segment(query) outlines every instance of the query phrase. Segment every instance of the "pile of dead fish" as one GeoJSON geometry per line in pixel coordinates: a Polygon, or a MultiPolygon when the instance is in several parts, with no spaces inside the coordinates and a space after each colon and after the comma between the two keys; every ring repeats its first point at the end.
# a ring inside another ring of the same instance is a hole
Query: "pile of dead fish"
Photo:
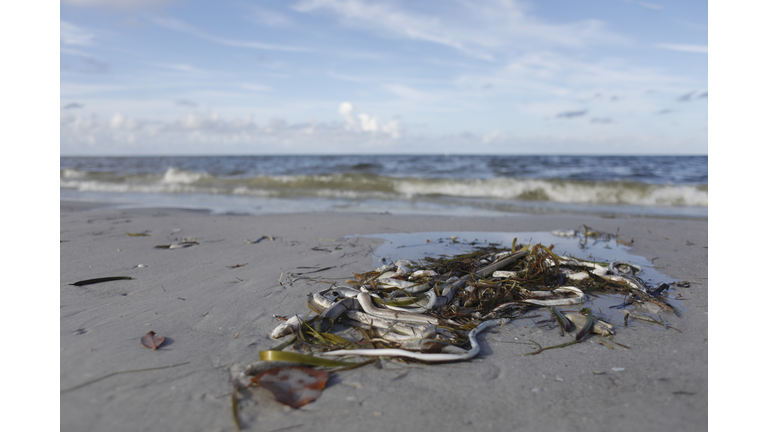
{"type": "Polygon", "coordinates": [[[293,345],[293,351],[308,353],[317,358],[349,356],[404,357],[426,362],[464,361],[478,354],[477,334],[493,326],[500,326],[535,309],[544,309],[552,314],[552,320],[565,331],[576,331],[576,342],[590,332],[609,337],[614,334],[613,325],[594,318],[589,308],[579,308],[588,298],[589,292],[621,292],[630,303],[650,302],[665,310],[676,312],[662,294],[667,286],[649,287],[639,276],[641,268],[626,262],[603,263],[556,255],[549,246],[535,245],[512,246],[509,250],[486,248],[462,256],[439,259],[426,258],[420,261],[400,260],[347,280],[347,286],[333,286],[309,296],[308,305],[312,312],[287,318],[271,332],[274,339],[292,336],[295,343],[286,343],[280,349],[293,345]],[[562,314],[558,308],[565,306],[576,309],[562,314]],[[345,337],[337,330],[343,326],[345,337]],[[355,341],[350,334],[359,334],[355,341]]]}

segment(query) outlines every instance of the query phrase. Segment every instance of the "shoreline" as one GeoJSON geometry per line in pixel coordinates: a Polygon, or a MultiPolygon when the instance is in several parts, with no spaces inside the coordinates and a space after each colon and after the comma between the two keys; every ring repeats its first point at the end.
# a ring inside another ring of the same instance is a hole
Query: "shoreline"
{"type": "Polygon", "coordinates": [[[672,279],[692,281],[691,288],[678,288],[688,312],[671,323],[683,333],[634,327],[617,332],[616,340],[632,349],[608,349],[593,338],[579,345],[524,357],[530,349],[518,342],[533,339],[547,345],[561,342],[559,335],[522,323],[480,336],[481,354],[471,362],[436,365],[408,364],[383,360],[383,370],[367,367],[335,374],[320,399],[296,410],[281,405],[262,389],[247,390],[240,398],[240,417],[244,430],[271,430],[300,425],[291,430],[421,429],[434,432],[461,428],[491,430],[560,430],[649,429],[700,430],[707,427],[708,220],[649,217],[604,217],[576,214],[518,214],[495,217],[467,217],[339,213],[231,215],[179,209],[96,209],[85,203],[60,202],[60,389],[64,391],[115,372],[190,363],[167,369],[116,375],[60,395],[61,430],[232,430],[230,368],[257,360],[259,352],[279,344],[268,337],[277,322],[272,316],[306,312],[306,293],[318,291],[322,286],[303,279],[281,287],[281,276],[300,267],[334,267],[322,273],[325,278],[342,278],[373,269],[370,254],[382,240],[360,237],[346,241],[343,236],[406,232],[451,231],[547,231],[584,226],[634,239],[632,254],[645,257],[672,279]],[[138,339],[151,330],[166,337],[166,344],[155,352],[141,346],[138,339]],[[78,280],[117,275],[135,279],[76,287],[68,285],[78,280]],[[161,250],[153,247],[187,237],[200,243],[187,249],[161,250]],[[270,235],[275,241],[244,242],[270,235]],[[131,237],[125,233],[145,233],[149,236],[131,237]]]}
{"type": "Polygon", "coordinates": [[[314,214],[321,213],[344,214],[391,214],[405,216],[436,216],[444,214],[452,214],[462,217],[500,217],[524,215],[539,215],[556,214],[577,216],[581,215],[608,218],[645,218],[708,221],[708,210],[704,210],[705,217],[697,213],[702,210],[696,207],[678,212],[671,211],[677,207],[642,207],[627,205],[603,205],[571,204],[544,202],[542,206],[515,204],[511,210],[492,210],[468,206],[449,206],[441,207],[437,205],[425,208],[414,207],[407,202],[393,201],[390,207],[375,202],[371,203],[349,202],[340,207],[311,206],[323,200],[312,199],[306,200],[297,199],[285,200],[278,198],[269,198],[262,204],[279,202],[283,206],[275,210],[262,210],[265,205],[259,205],[254,208],[238,204],[235,197],[216,197],[205,205],[187,205],[181,202],[170,205],[160,206],[156,204],[163,201],[158,199],[140,204],[129,199],[117,202],[101,201],[97,198],[79,200],[60,197],[60,208],[75,209],[98,209],[129,210],[163,208],[207,212],[213,215],[238,215],[253,216],[287,214],[314,214]],[[349,210],[363,204],[369,207],[363,211],[349,210]],[[302,205],[310,205],[310,210],[296,211],[302,205]]]}

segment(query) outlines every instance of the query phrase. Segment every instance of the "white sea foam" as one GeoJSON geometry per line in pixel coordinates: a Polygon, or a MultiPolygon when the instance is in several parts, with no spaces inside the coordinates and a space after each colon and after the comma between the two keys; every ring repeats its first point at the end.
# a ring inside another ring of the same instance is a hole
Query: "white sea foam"
{"type": "Polygon", "coordinates": [[[161,181],[165,183],[184,184],[191,184],[196,182],[204,178],[210,177],[207,173],[203,173],[187,171],[182,170],[175,168],[171,167],[166,170],[161,181]]]}
{"type": "Polygon", "coordinates": [[[512,200],[550,201],[554,202],[588,204],[618,204],[708,206],[708,193],[693,186],[648,185],[633,183],[611,182],[576,182],[527,179],[498,178],[487,180],[437,180],[407,179],[395,181],[395,190],[410,198],[422,195],[442,195],[447,196],[512,200]]]}
{"type": "Polygon", "coordinates": [[[86,173],[75,169],[71,169],[69,168],[60,171],[60,177],[65,178],[84,178],[86,175],[86,173]]]}

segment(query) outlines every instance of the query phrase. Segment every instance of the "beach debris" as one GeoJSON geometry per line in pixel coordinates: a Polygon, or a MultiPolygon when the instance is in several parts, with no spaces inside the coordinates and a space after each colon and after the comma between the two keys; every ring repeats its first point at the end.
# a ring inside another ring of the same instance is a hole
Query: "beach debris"
{"type": "Polygon", "coordinates": [[[237,431],[241,431],[242,429],[241,424],[239,418],[239,403],[238,399],[240,395],[240,388],[236,380],[233,379],[233,385],[234,389],[231,398],[231,404],[234,424],[237,431]]]}
{"type": "Polygon", "coordinates": [[[550,232],[551,234],[559,237],[572,238],[583,236],[581,247],[586,247],[588,240],[592,239],[595,244],[602,242],[608,244],[611,240],[615,241],[617,246],[620,245],[630,247],[634,244],[634,239],[625,240],[619,236],[619,228],[615,235],[599,231],[584,225],[577,230],[554,230],[550,232]]]}
{"type": "Polygon", "coordinates": [[[150,236],[150,234],[145,232],[143,233],[126,233],[126,235],[133,237],[137,237],[150,236]]]}
{"type": "Polygon", "coordinates": [[[76,286],[80,286],[98,283],[119,280],[131,280],[134,278],[127,276],[117,276],[113,277],[105,277],[85,280],[76,282],[68,285],[76,286]]]}
{"type": "Polygon", "coordinates": [[[151,331],[141,338],[141,344],[150,349],[155,350],[161,346],[164,343],[165,339],[163,336],[158,335],[153,331],[151,331]]]}
{"type": "Polygon", "coordinates": [[[267,239],[270,241],[274,241],[275,239],[275,237],[265,235],[261,237],[256,240],[252,240],[246,239],[245,242],[251,244],[256,244],[266,239],[267,239]]]}
{"type": "Polygon", "coordinates": [[[318,270],[315,270],[306,272],[298,273],[291,273],[291,275],[303,275],[321,272],[327,270],[335,268],[337,266],[331,266],[329,267],[328,267],[317,269],[317,267],[297,267],[302,269],[307,268],[314,268],[318,270]]]}
{"type": "Polygon", "coordinates": [[[554,306],[552,306],[550,310],[555,317],[558,323],[561,327],[564,332],[568,332],[570,329],[570,325],[571,321],[570,321],[554,306]]]}
{"type": "MultiPolygon", "coordinates": [[[[616,334],[613,330],[613,326],[601,320],[593,319],[592,326],[587,330],[592,333],[597,334],[603,336],[611,336],[616,334]]],[[[564,315],[568,320],[578,327],[585,328],[587,321],[586,315],[569,313],[564,315]]]]}
{"type": "Polygon", "coordinates": [[[199,243],[193,239],[185,239],[180,242],[167,245],[158,245],[154,248],[163,249],[174,249],[190,247],[195,245],[199,245],[199,243]]]}
{"type": "Polygon", "coordinates": [[[245,263],[243,264],[238,264],[230,266],[226,266],[226,268],[233,269],[242,267],[248,264],[249,263],[245,263]]]}
{"type": "MultiPolygon", "coordinates": [[[[651,287],[641,279],[642,268],[629,262],[605,262],[558,255],[553,252],[554,245],[534,244],[518,244],[515,238],[511,248],[505,249],[493,244],[482,246],[472,244],[474,251],[456,256],[426,257],[420,260],[381,260],[382,266],[364,273],[356,273],[341,286],[330,280],[331,287],[308,295],[309,314],[296,314],[285,319],[270,333],[273,340],[292,335],[292,340],[277,350],[263,351],[261,361],[287,361],[324,368],[343,366],[325,363],[331,358],[389,357],[429,363],[464,361],[474,358],[480,351],[477,337],[485,330],[506,325],[516,319],[537,317],[536,311],[547,308],[561,333],[576,332],[572,341],[546,348],[533,341],[539,348],[530,355],[583,342],[591,332],[605,338],[600,341],[610,348],[615,329],[601,313],[594,317],[590,304],[592,297],[608,293],[621,294],[626,300],[622,308],[640,306],[660,311],[676,311],[668,302],[666,296],[672,283],[651,287]],[[576,306],[580,311],[559,311],[559,307],[576,306]]],[[[579,231],[558,233],[595,241],[617,238],[585,226],[579,231]]],[[[348,367],[359,367],[363,361],[346,361],[348,367]]],[[[447,238],[454,243],[458,238],[447,238]]]]}
{"type": "Polygon", "coordinates": [[[286,367],[275,368],[264,371],[253,377],[251,381],[270,391],[279,402],[294,408],[299,408],[315,400],[321,396],[327,382],[329,375],[326,371],[313,369],[302,366],[290,366],[286,367]]]}

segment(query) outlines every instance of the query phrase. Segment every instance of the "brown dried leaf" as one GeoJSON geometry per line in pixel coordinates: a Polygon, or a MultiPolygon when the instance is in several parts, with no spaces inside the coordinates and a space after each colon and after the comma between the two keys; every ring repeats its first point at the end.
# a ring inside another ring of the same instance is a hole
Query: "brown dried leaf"
{"type": "Polygon", "coordinates": [[[257,383],[271,392],[278,401],[294,408],[298,408],[320,397],[324,389],[329,376],[328,372],[309,368],[301,366],[288,366],[290,367],[275,368],[264,371],[250,380],[257,383]]]}
{"type": "Polygon", "coordinates": [[[163,336],[158,335],[157,336],[155,332],[151,331],[141,338],[141,343],[146,347],[155,350],[161,346],[164,343],[165,339],[163,336]]]}

